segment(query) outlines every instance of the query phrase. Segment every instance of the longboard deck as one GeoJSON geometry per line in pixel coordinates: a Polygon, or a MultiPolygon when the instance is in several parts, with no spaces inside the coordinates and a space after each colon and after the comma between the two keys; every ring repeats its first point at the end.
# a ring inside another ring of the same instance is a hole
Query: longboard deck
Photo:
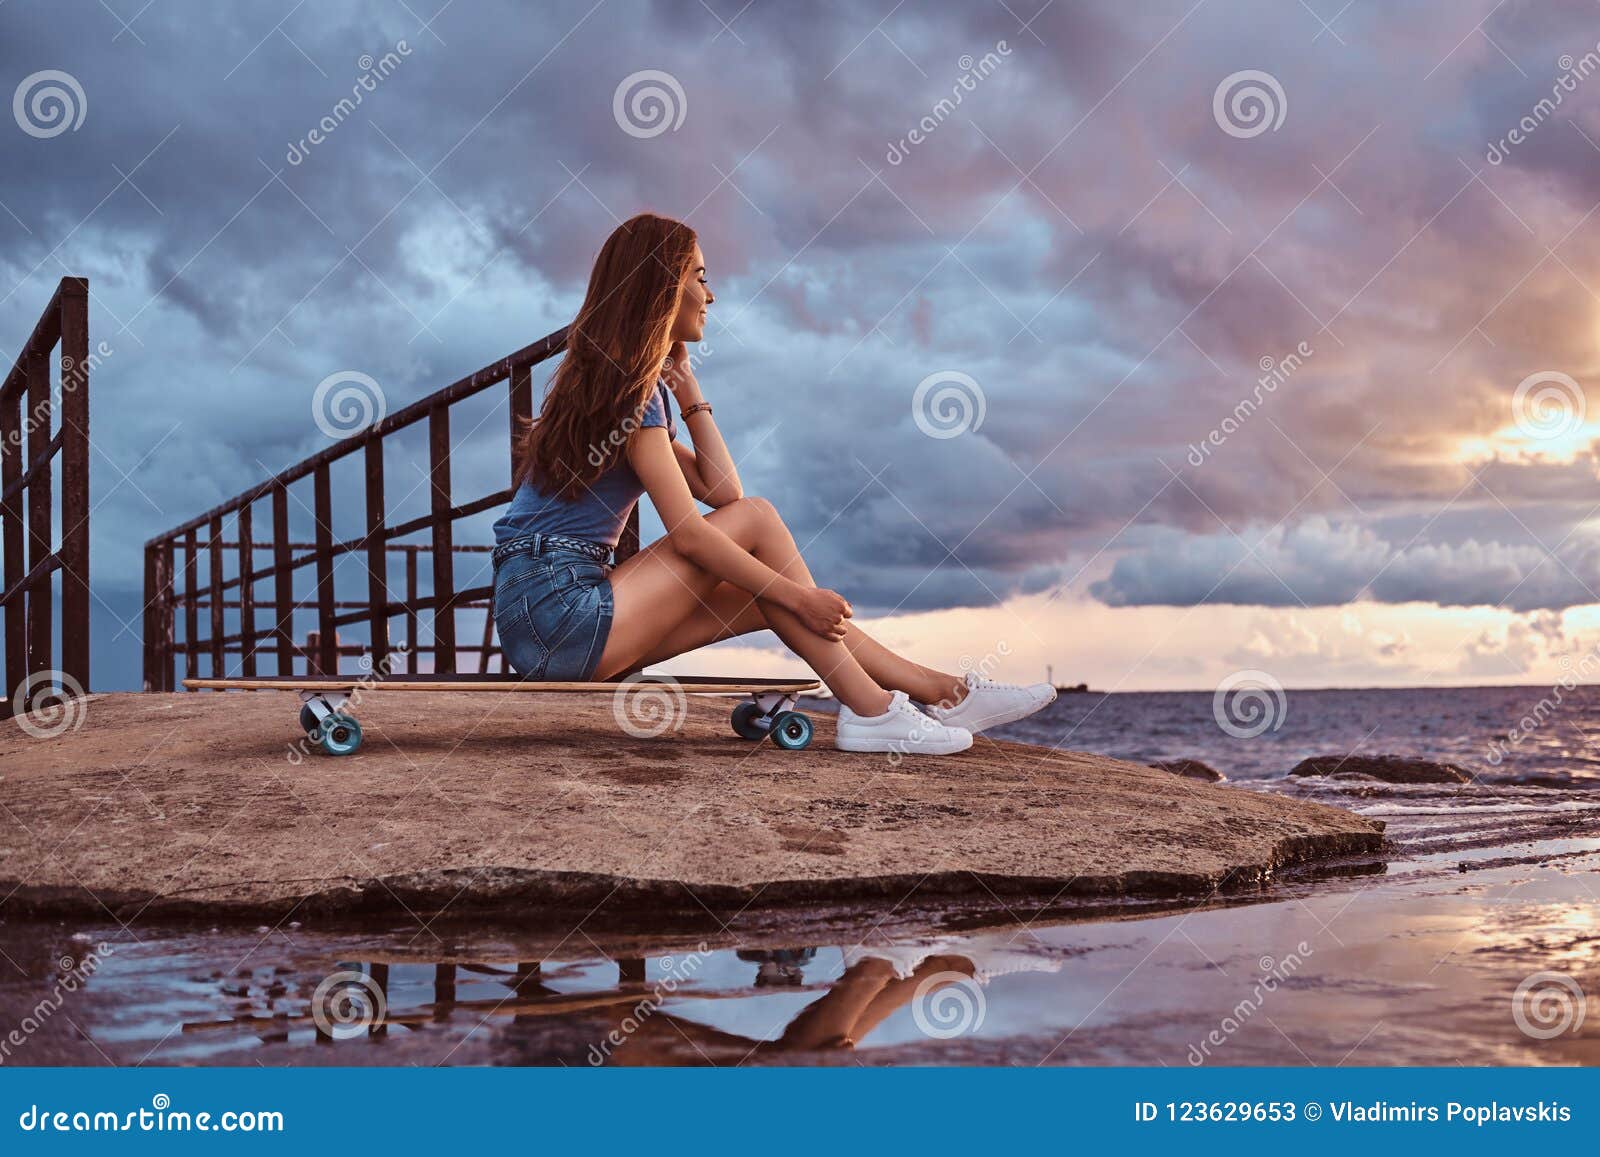
{"type": "Polygon", "coordinates": [[[730,720],[736,733],[749,741],[769,737],[781,748],[798,751],[809,744],[814,728],[804,713],[794,710],[797,695],[821,687],[816,679],[757,679],[733,677],[644,675],[599,682],[564,682],[512,679],[490,674],[421,674],[387,678],[344,674],[332,676],[184,679],[181,684],[188,690],[239,691],[268,690],[297,692],[300,702],[299,723],[308,740],[319,744],[330,756],[352,755],[362,744],[362,726],[349,710],[368,691],[396,692],[424,691],[605,693],[611,695],[668,691],[673,696],[692,694],[732,694],[748,697],[734,708],[730,720]]]}
{"type": "Polygon", "coordinates": [[[819,689],[819,680],[701,676],[646,676],[628,681],[572,682],[508,679],[496,674],[409,674],[381,679],[370,675],[242,678],[198,678],[182,680],[182,686],[191,690],[236,690],[347,691],[422,691],[614,693],[620,688],[644,690],[674,684],[687,693],[747,694],[777,692],[796,694],[819,689]]]}

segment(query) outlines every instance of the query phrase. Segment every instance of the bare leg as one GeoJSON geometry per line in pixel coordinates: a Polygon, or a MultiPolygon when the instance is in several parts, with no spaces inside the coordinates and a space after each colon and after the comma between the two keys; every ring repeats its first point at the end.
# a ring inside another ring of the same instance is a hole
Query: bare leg
{"type": "Polygon", "coordinates": [[[976,975],[976,966],[968,958],[958,955],[939,955],[930,957],[921,963],[910,977],[890,979],[864,1008],[852,1029],[851,1035],[854,1040],[863,1040],[890,1014],[913,998],[921,984],[942,976],[937,984],[931,984],[925,996],[956,982],[961,976],[972,977],[976,975]]]}
{"type": "Polygon", "coordinates": [[[856,963],[841,976],[822,997],[805,1007],[788,1026],[777,1044],[780,1048],[808,1050],[826,1048],[852,1047],[859,1039],[855,1026],[883,988],[895,980],[894,968],[890,961],[869,957],[856,963]]]}
{"type": "MultiPolygon", "coordinates": [[[[692,606],[634,666],[641,668],[714,642],[770,627],[759,600],[737,587],[722,581],[698,604],[692,606]]],[[[882,687],[903,691],[921,703],[957,703],[964,697],[967,688],[960,677],[923,666],[893,652],[847,620],[844,645],[867,674],[882,687]]],[[[769,504],[761,503],[763,517],[770,517],[776,524],[764,562],[799,583],[816,585],[787,527],[769,504]]]]}
{"type": "MultiPolygon", "coordinates": [[[[710,598],[721,580],[679,553],[665,537],[618,566],[610,575],[615,607],[610,632],[594,676],[601,679],[637,666],[654,651],[669,631],[710,598]]],[[[891,696],[868,675],[846,646],[813,633],[793,613],[769,600],[757,599],[762,615],[778,636],[810,666],[842,702],[860,715],[876,715],[887,709],[891,696]]],[[[777,570],[784,571],[783,542],[793,542],[770,503],[748,497],[715,510],[706,517],[734,541],[777,570]]]]}
{"type": "MultiPolygon", "coordinates": [[[[638,665],[644,667],[722,640],[762,630],[769,626],[757,601],[746,591],[727,583],[721,583],[703,605],[695,608],[671,630],[638,665]]],[[[959,702],[966,690],[962,679],[916,663],[887,648],[848,620],[844,644],[869,676],[885,688],[901,690],[922,703],[959,702]]]]}

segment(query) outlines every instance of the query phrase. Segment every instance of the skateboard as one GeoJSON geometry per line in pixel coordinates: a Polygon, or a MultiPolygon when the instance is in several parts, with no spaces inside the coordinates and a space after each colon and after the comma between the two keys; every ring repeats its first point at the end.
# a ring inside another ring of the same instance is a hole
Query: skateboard
{"type": "Polygon", "coordinates": [[[809,745],[814,731],[809,717],[794,709],[799,694],[819,688],[817,680],[730,678],[707,676],[635,676],[625,680],[597,682],[564,682],[508,679],[502,675],[446,674],[410,674],[378,680],[368,676],[312,676],[184,679],[181,684],[188,690],[276,690],[297,692],[301,703],[299,722],[308,739],[331,756],[353,755],[362,746],[362,727],[351,712],[353,701],[370,692],[387,694],[421,691],[630,694],[664,689],[684,694],[746,695],[732,710],[731,727],[741,737],[755,742],[769,736],[783,750],[800,750],[809,745]]]}

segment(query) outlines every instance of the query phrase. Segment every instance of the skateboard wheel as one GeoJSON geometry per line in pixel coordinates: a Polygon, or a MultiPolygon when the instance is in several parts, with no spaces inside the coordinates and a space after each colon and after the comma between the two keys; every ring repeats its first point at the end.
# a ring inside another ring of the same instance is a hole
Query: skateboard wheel
{"type": "Polygon", "coordinates": [[[805,748],[811,740],[814,728],[808,717],[796,711],[781,712],[772,722],[771,735],[773,740],[778,746],[787,750],[799,750],[805,748]]]}
{"type": "Polygon", "coordinates": [[[362,732],[359,724],[352,716],[336,713],[327,718],[321,730],[320,743],[328,754],[338,756],[353,754],[359,747],[362,740],[362,732]]]}
{"type": "Polygon", "coordinates": [[[764,718],[765,714],[756,702],[747,701],[738,704],[734,707],[731,718],[733,730],[741,737],[748,740],[757,741],[765,737],[768,732],[766,727],[758,724],[757,721],[764,718]]]}
{"type": "Polygon", "coordinates": [[[300,711],[299,720],[301,728],[314,742],[318,739],[319,721],[309,705],[303,705],[300,711]]]}

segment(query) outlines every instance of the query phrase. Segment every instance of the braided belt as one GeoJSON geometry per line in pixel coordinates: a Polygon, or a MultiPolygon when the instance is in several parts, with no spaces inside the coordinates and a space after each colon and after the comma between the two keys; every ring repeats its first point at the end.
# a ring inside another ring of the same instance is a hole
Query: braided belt
{"type": "Polygon", "coordinates": [[[497,566],[507,557],[520,553],[540,553],[545,550],[561,550],[574,551],[588,556],[601,563],[608,562],[613,548],[598,543],[561,535],[549,534],[532,534],[510,540],[496,547],[492,555],[492,563],[497,566]]]}

